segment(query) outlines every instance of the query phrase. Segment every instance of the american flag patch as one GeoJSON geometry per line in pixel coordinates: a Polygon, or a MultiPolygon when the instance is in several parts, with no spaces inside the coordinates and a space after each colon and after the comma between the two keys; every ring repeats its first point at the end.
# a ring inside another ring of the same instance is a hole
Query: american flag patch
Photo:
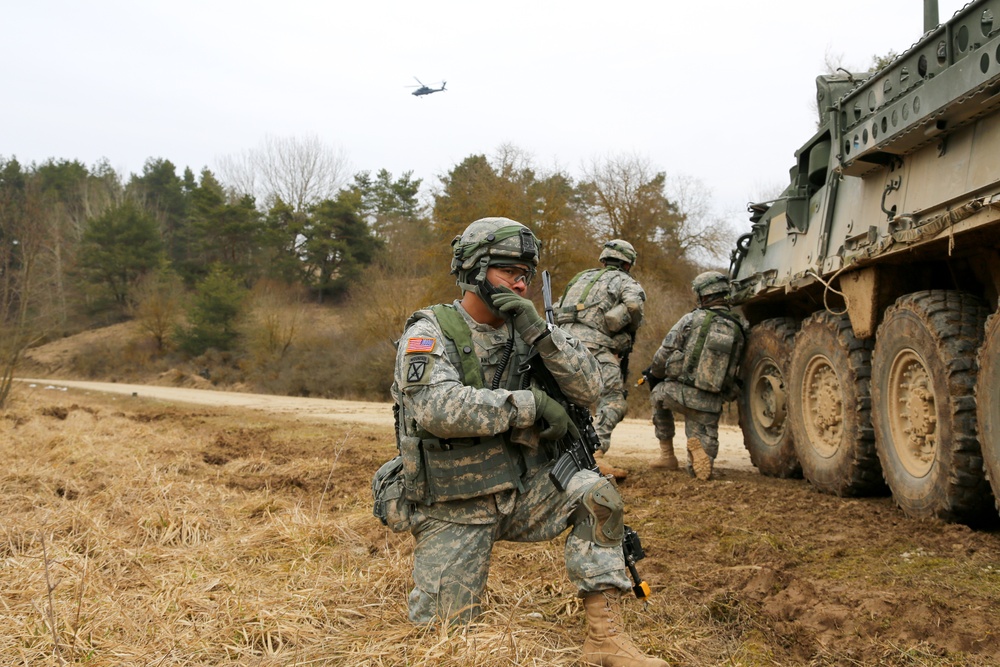
{"type": "Polygon", "coordinates": [[[437,340],[433,338],[412,337],[407,340],[406,353],[428,353],[433,351],[437,340]]]}

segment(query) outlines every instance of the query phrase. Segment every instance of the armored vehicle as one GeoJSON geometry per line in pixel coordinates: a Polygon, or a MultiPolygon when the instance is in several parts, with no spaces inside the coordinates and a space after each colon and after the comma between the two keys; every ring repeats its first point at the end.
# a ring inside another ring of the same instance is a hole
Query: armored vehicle
{"type": "Polygon", "coordinates": [[[974,0],[938,26],[936,0],[925,0],[925,35],[881,70],[860,76],[842,72],[817,78],[818,130],[796,153],[790,183],[778,199],[749,206],[751,226],[732,253],[733,296],[752,325],[741,371],[740,422],[752,460],[763,474],[786,477],[802,475],[820,491],[845,497],[889,492],[906,515],[972,523],[995,516],[994,496],[1000,497],[1000,315],[996,314],[1000,277],[1000,0],[974,0]]]}

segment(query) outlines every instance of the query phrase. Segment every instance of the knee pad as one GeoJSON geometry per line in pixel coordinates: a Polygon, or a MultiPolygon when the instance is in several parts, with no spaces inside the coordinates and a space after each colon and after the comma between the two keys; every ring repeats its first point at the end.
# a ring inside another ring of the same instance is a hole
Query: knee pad
{"type": "Polygon", "coordinates": [[[580,539],[606,547],[620,545],[624,536],[623,509],[624,503],[615,485],[611,480],[602,478],[587,489],[572,515],[573,529],[572,533],[580,539]]]}

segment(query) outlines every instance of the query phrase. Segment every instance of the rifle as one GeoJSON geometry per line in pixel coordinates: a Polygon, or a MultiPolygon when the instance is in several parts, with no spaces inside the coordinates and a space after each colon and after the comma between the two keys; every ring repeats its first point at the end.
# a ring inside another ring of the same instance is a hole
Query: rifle
{"type": "MultiPolygon", "coordinates": [[[[545,366],[538,352],[533,350],[527,361],[528,371],[539,384],[544,392],[562,405],[580,434],[576,439],[569,431],[557,442],[558,458],[549,475],[553,483],[560,492],[565,491],[572,477],[578,472],[587,469],[601,474],[593,454],[600,444],[589,409],[574,403],[567,398],[551,373],[545,366]]],[[[645,557],[638,534],[628,526],[624,526],[624,534],[622,545],[625,562],[634,583],[633,591],[637,598],[644,599],[650,596],[650,587],[638,574],[634,564],[645,557]]],[[[554,313],[552,303],[551,278],[548,271],[543,271],[542,275],[545,316],[548,324],[554,326],[554,313]]]]}
{"type": "MultiPolygon", "coordinates": [[[[559,456],[549,475],[558,490],[565,491],[571,479],[579,471],[585,469],[600,473],[593,453],[600,447],[600,441],[593,424],[592,416],[587,408],[576,404],[566,398],[557,382],[543,362],[537,352],[533,351],[527,362],[530,366],[530,372],[545,393],[561,404],[580,433],[580,437],[576,440],[569,432],[557,443],[559,456]]],[[[542,278],[546,322],[554,327],[554,313],[552,303],[551,278],[548,271],[542,271],[542,278]]]]}

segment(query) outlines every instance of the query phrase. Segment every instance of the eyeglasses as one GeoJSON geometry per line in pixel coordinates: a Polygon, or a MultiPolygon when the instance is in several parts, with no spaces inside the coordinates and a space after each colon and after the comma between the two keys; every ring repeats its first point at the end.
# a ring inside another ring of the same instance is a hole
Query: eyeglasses
{"type": "Polygon", "coordinates": [[[507,283],[511,285],[515,285],[520,282],[524,282],[525,286],[530,284],[534,272],[530,270],[515,266],[495,266],[494,269],[499,273],[501,278],[507,283]]]}

